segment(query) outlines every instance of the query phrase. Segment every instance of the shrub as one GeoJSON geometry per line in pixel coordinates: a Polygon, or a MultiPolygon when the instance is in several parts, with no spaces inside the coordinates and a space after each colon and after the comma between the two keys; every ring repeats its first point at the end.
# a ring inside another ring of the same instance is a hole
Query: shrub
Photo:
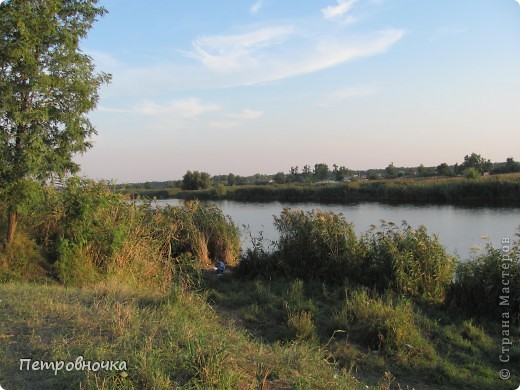
{"type": "Polygon", "coordinates": [[[507,255],[499,249],[495,249],[490,243],[487,247],[485,253],[469,261],[458,264],[455,274],[455,278],[448,291],[445,303],[455,309],[464,311],[469,314],[494,319],[500,319],[504,307],[499,304],[504,301],[501,297],[507,297],[508,306],[514,322],[520,323],[520,248],[519,241],[515,241],[507,255]],[[509,283],[506,285],[502,282],[509,283]]]}
{"type": "Polygon", "coordinates": [[[380,291],[391,289],[399,293],[440,301],[444,300],[445,290],[452,280],[455,263],[455,259],[447,254],[444,247],[440,244],[436,236],[429,236],[425,227],[422,226],[416,230],[403,221],[402,229],[392,223],[383,222],[379,231],[374,228],[361,237],[361,267],[364,272],[359,274],[359,281],[366,286],[375,287],[380,291]]]}
{"type": "Polygon", "coordinates": [[[0,282],[15,281],[47,281],[47,270],[46,263],[42,249],[22,229],[18,229],[13,242],[9,245],[4,247],[0,247],[0,282]]]}
{"type": "Polygon", "coordinates": [[[403,299],[394,301],[391,295],[386,294],[383,298],[376,296],[371,296],[367,289],[352,292],[347,296],[343,310],[335,316],[336,320],[343,319],[343,325],[350,335],[374,350],[378,350],[389,356],[396,356],[403,360],[407,361],[416,356],[433,356],[434,352],[433,348],[422,335],[417,323],[412,303],[403,299]]]}
{"type": "Polygon", "coordinates": [[[314,278],[333,281],[340,281],[349,276],[349,272],[353,272],[358,249],[358,242],[352,224],[348,223],[341,214],[316,210],[306,213],[300,210],[284,209],[280,216],[275,218],[275,225],[280,233],[280,238],[278,244],[278,254],[281,260],[280,265],[284,274],[305,279],[314,278]]]}
{"type": "Polygon", "coordinates": [[[480,173],[476,168],[470,167],[472,168],[468,168],[463,171],[463,174],[465,178],[474,180],[480,177],[481,174],[480,173]]]}
{"type": "Polygon", "coordinates": [[[229,265],[235,265],[240,252],[240,234],[238,229],[229,218],[225,216],[216,206],[204,206],[196,201],[191,201],[182,206],[173,207],[169,206],[159,210],[156,217],[157,223],[155,230],[169,231],[170,238],[169,243],[171,252],[174,257],[185,252],[189,252],[204,265],[210,265],[212,261],[217,259],[222,260],[229,265]]]}
{"type": "Polygon", "coordinates": [[[288,314],[287,325],[289,329],[291,338],[302,341],[303,340],[312,340],[316,335],[316,328],[315,328],[311,313],[305,311],[301,311],[288,314]]]}
{"type": "Polygon", "coordinates": [[[58,279],[66,285],[69,286],[82,286],[93,282],[99,279],[99,274],[91,260],[86,254],[84,250],[74,243],[69,241],[66,239],[60,239],[58,246],[58,259],[54,265],[58,279]]]}
{"type": "Polygon", "coordinates": [[[262,232],[261,231],[258,237],[251,236],[252,247],[247,249],[240,257],[240,261],[235,269],[235,274],[241,277],[253,277],[258,276],[269,277],[279,272],[279,259],[273,252],[265,248],[262,232]]]}

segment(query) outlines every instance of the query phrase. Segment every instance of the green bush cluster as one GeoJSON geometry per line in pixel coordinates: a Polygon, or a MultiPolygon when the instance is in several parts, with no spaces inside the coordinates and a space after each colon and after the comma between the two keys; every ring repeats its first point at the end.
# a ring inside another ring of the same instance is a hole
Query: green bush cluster
{"type": "Polygon", "coordinates": [[[488,246],[486,253],[474,259],[457,262],[455,258],[447,254],[435,235],[430,236],[424,226],[414,229],[404,221],[401,226],[383,221],[379,227],[374,226],[358,239],[354,233],[353,226],[340,214],[315,210],[309,212],[285,209],[279,217],[275,217],[275,224],[280,233],[280,238],[271,250],[265,249],[260,240],[244,253],[236,270],[237,274],[244,277],[264,276],[269,277],[276,275],[307,280],[315,279],[328,283],[340,283],[347,282],[373,289],[381,293],[391,290],[398,294],[447,305],[457,310],[463,310],[473,315],[498,319],[506,302],[516,323],[520,320],[520,246],[518,240],[507,246],[508,252],[488,246]]]}
{"type": "MultiPolygon", "coordinates": [[[[123,279],[133,285],[168,286],[174,276],[183,278],[185,282],[192,279],[192,272],[210,263],[217,258],[232,264],[238,258],[240,247],[240,238],[238,229],[217,207],[203,206],[196,202],[185,206],[157,208],[147,201],[132,201],[115,192],[108,183],[88,180],[72,177],[59,186],[36,186],[31,202],[20,215],[17,240],[27,240],[33,243],[29,247],[38,249],[40,267],[38,272],[54,278],[65,284],[81,286],[107,278],[123,279]]],[[[4,279],[13,279],[16,269],[21,270],[17,260],[12,257],[13,249],[19,247],[16,241],[0,254],[0,276],[4,279]]]]}
{"type": "Polygon", "coordinates": [[[350,292],[345,300],[343,309],[332,318],[344,329],[348,329],[349,334],[373,350],[382,352],[386,355],[398,357],[402,361],[408,361],[417,356],[432,356],[435,352],[430,343],[422,335],[411,301],[404,299],[394,299],[391,295],[387,294],[382,297],[376,294],[371,294],[365,289],[350,292]]]}
{"type": "Polygon", "coordinates": [[[230,265],[234,265],[240,253],[240,233],[236,225],[214,205],[203,206],[199,201],[188,201],[182,206],[173,207],[168,206],[158,211],[161,221],[161,230],[169,230],[172,235],[170,242],[171,251],[174,256],[184,253],[190,253],[204,265],[208,265],[218,259],[223,261],[230,265]]]}
{"type": "Polygon", "coordinates": [[[305,279],[318,279],[328,282],[342,282],[346,280],[383,291],[389,289],[404,294],[439,300],[444,297],[445,289],[452,279],[455,259],[448,255],[436,236],[430,237],[424,227],[414,230],[405,222],[401,228],[392,223],[383,223],[379,230],[373,229],[358,239],[351,224],[340,214],[318,211],[304,212],[300,210],[285,209],[279,217],[275,217],[275,224],[280,234],[280,238],[272,252],[268,253],[262,249],[249,250],[243,257],[237,271],[243,275],[277,273],[287,276],[305,279]]]}
{"type": "Polygon", "coordinates": [[[281,270],[284,274],[306,279],[313,278],[339,280],[344,279],[352,268],[351,263],[355,262],[358,251],[358,242],[352,224],[348,223],[340,214],[315,210],[306,213],[301,210],[284,209],[280,216],[274,218],[274,223],[280,234],[277,250],[277,254],[281,260],[280,265],[281,270]]]}
{"type": "Polygon", "coordinates": [[[502,248],[497,249],[488,244],[485,253],[469,261],[460,263],[456,270],[454,280],[447,293],[446,304],[474,316],[488,317],[496,320],[501,319],[503,311],[509,311],[512,322],[520,323],[520,243],[517,241],[507,245],[507,252],[503,252],[502,248]]]}
{"type": "Polygon", "coordinates": [[[361,237],[360,243],[361,249],[361,267],[363,271],[359,275],[359,281],[364,285],[377,288],[380,292],[389,289],[412,296],[419,296],[430,299],[443,300],[446,287],[451,283],[456,260],[446,253],[445,249],[435,236],[430,236],[424,226],[414,229],[404,221],[401,228],[393,223],[383,222],[378,231],[374,227],[361,237]]]}

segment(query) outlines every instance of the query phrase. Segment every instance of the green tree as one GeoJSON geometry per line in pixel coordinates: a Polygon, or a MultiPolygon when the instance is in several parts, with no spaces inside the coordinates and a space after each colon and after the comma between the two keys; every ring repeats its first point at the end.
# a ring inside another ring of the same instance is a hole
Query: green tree
{"type": "Polygon", "coordinates": [[[0,6],[0,185],[3,201],[7,204],[8,216],[7,243],[13,242],[18,215],[27,187],[26,183],[35,180],[43,182],[54,177],[61,177],[79,171],[79,166],[71,160],[75,154],[84,152],[93,145],[87,140],[97,132],[85,114],[95,108],[99,98],[98,91],[101,85],[111,79],[107,73],[96,73],[92,58],[80,51],[79,44],[98,17],[105,15],[106,9],[96,6],[98,0],[10,0],[0,6]]]}
{"type": "Polygon", "coordinates": [[[236,176],[233,173],[229,173],[227,177],[227,184],[230,186],[232,186],[236,184],[237,180],[236,176]]]}
{"type": "Polygon", "coordinates": [[[302,177],[303,181],[307,182],[310,181],[311,176],[312,174],[312,170],[310,166],[311,165],[305,165],[303,168],[301,176],[302,177]]]}
{"type": "Polygon", "coordinates": [[[437,175],[444,176],[450,176],[452,175],[452,171],[450,167],[445,163],[440,163],[442,164],[438,165],[436,169],[437,175]]]}
{"type": "Polygon", "coordinates": [[[392,161],[385,169],[385,170],[387,177],[392,178],[398,177],[397,176],[398,173],[392,161]]]}
{"type": "Polygon", "coordinates": [[[417,169],[417,175],[421,177],[429,176],[431,173],[430,169],[426,167],[422,164],[420,164],[420,165],[417,169]]]}
{"type": "Polygon", "coordinates": [[[325,180],[329,179],[329,169],[328,165],[323,163],[318,163],[320,164],[315,164],[313,174],[314,172],[314,177],[316,181],[325,180]]]}
{"type": "Polygon", "coordinates": [[[342,181],[347,177],[351,175],[352,175],[352,171],[345,167],[346,166],[342,166],[338,167],[335,163],[334,165],[333,175],[336,182],[337,181],[342,181]]]}
{"type": "Polygon", "coordinates": [[[506,163],[500,165],[494,169],[493,169],[492,173],[507,173],[520,172],[520,164],[519,162],[515,162],[513,158],[509,157],[508,159],[507,157],[506,163]]]}
{"type": "Polygon", "coordinates": [[[285,174],[283,172],[279,172],[275,174],[273,178],[274,182],[278,184],[282,184],[285,183],[285,174]]]}
{"type": "Polygon", "coordinates": [[[493,165],[490,161],[475,153],[470,154],[472,155],[465,155],[463,164],[459,168],[462,173],[469,168],[474,168],[481,174],[491,171],[493,165]]]}
{"type": "Polygon", "coordinates": [[[519,162],[515,162],[513,158],[511,157],[510,157],[506,159],[506,163],[505,166],[506,172],[520,172],[520,164],[519,162]]]}
{"type": "Polygon", "coordinates": [[[193,190],[206,189],[211,187],[211,177],[209,173],[196,171],[192,172],[188,171],[183,177],[182,184],[182,188],[186,190],[193,190]]]}

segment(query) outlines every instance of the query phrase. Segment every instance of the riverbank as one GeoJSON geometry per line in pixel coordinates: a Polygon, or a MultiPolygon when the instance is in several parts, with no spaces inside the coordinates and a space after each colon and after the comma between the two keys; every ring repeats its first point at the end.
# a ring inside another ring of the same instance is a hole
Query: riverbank
{"type": "MultiPolygon", "coordinates": [[[[265,248],[260,244],[240,254],[238,228],[215,206],[192,201],[178,207],[155,207],[149,202],[129,202],[104,184],[72,179],[62,188],[46,187],[33,196],[29,214],[23,214],[13,242],[0,246],[0,385],[9,388],[99,388],[110,389],[215,388],[392,389],[396,388],[509,389],[518,383],[520,304],[519,290],[508,287],[520,285],[520,244],[512,240],[498,248],[488,247],[483,255],[464,264],[457,263],[427,229],[387,223],[359,238],[342,215],[331,212],[286,210],[275,220],[282,238],[276,246],[265,248]],[[211,270],[217,259],[225,261],[229,269],[219,278],[211,270]]],[[[5,211],[0,203],[0,234],[5,232],[5,211]]]]}
{"type": "Polygon", "coordinates": [[[402,179],[391,179],[367,181],[358,181],[342,183],[305,184],[301,183],[233,186],[219,186],[209,189],[193,191],[186,191],[174,188],[167,189],[141,190],[126,190],[130,195],[161,199],[173,198],[207,200],[232,200],[244,202],[268,202],[275,201],[333,203],[344,204],[358,202],[382,202],[396,204],[404,203],[419,204],[447,204],[493,206],[501,205],[506,206],[515,206],[520,205],[520,173],[487,176],[476,179],[468,179],[460,177],[445,177],[402,179]]]}

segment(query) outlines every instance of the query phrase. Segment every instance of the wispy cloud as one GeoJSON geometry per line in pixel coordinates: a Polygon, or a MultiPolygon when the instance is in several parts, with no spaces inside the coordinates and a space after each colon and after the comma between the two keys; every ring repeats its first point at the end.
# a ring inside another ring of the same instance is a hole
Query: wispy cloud
{"type": "MultiPolygon", "coordinates": [[[[316,72],[361,58],[373,56],[386,52],[406,34],[403,29],[395,29],[358,33],[344,27],[344,21],[351,16],[348,12],[356,0],[340,0],[334,9],[327,14],[343,15],[337,21],[343,24],[320,23],[315,30],[309,30],[306,23],[299,23],[243,28],[242,32],[233,34],[202,35],[192,41],[190,50],[178,51],[187,61],[166,61],[148,66],[128,68],[123,61],[117,62],[109,55],[95,53],[96,63],[109,65],[107,70],[113,73],[113,79],[110,87],[103,91],[103,96],[109,99],[122,96],[142,99],[146,97],[157,102],[157,91],[168,94],[182,90],[217,88],[252,85],[294,77],[316,72]]],[[[151,105],[141,107],[141,112],[154,112],[165,109],[151,105]]],[[[103,103],[106,107],[111,104],[103,103]]]]}
{"type": "Polygon", "coordinates": [[[147,102],[135,107],[134,112],[145,115],[156,115],[173,114],[185,118],[189,118],[196,117],[204,113],[221,110],[220,106],[212,103],[204,104],[199,99],[193,98],[188,98],[190,99],[178,100],[165,104],[158,104],[154,102],[147,102]]]}
{"type": "Polygon", "coordinates": [[[337,5],[333,6],[328,6],[320,10],[325,18],[329,19],[333,18],[337,18],[343,15],[349,11],[353,7],[357,0],[337,0],[337,5]]]}
{"type": "Polygon", "coordinates": [[[210,123],[211,127],[222,129],[227,129],[239,127],[243,122],[248,121],[254,120],[259,118],[263,115],[263,111],[259,111],[250,109],[245,109],[240,112],[234,113],[227,113],[223,115],[221,120],[214,121],[210,123]]]}
{"type": "Polygon", "coordinates": [[[200,60],[205,65],[211,69],[219,71],[231,71],[236,69],[241,66],[255,62],[255,58],[252,55],[255,51],[281,43],[295,31],[292,26],[276,26],[274,27],[268,27],[237,35],[229,35],[207,36],[199,38],[193,42],[193,52],[184,53],[189,57],[200,60]]]}
{"type": "Polygon", "coordinates": [[[253,13],[258,13],[263,6],[263,0],[257,0],[250,8],[250,12],[253,13]]]}
{"type": "Polygon", "coordinates": [[[270,81],[281,80],[286,78],[320,71],[359,58],[371,56],[385,52],[405,35],[405,31],[398,29],[383,30],[362,36],[346,37],[326,34],[306,40],[299,36],[285,45],[281,45],[280,50],[273,51],[271,46],[276,43],[281,44],[283,39],[287,39],[294,30],[290,27],[257,31],[239,36],[227,36],[207,37],[194,43],[196,51],[189,55],[194,58],[210,71],[222,73],[219,77],[218,82],[229,85],[250,85],[270,81]],[[217,54],[212,54],[208,52],[211,47],[217,54]]]}

